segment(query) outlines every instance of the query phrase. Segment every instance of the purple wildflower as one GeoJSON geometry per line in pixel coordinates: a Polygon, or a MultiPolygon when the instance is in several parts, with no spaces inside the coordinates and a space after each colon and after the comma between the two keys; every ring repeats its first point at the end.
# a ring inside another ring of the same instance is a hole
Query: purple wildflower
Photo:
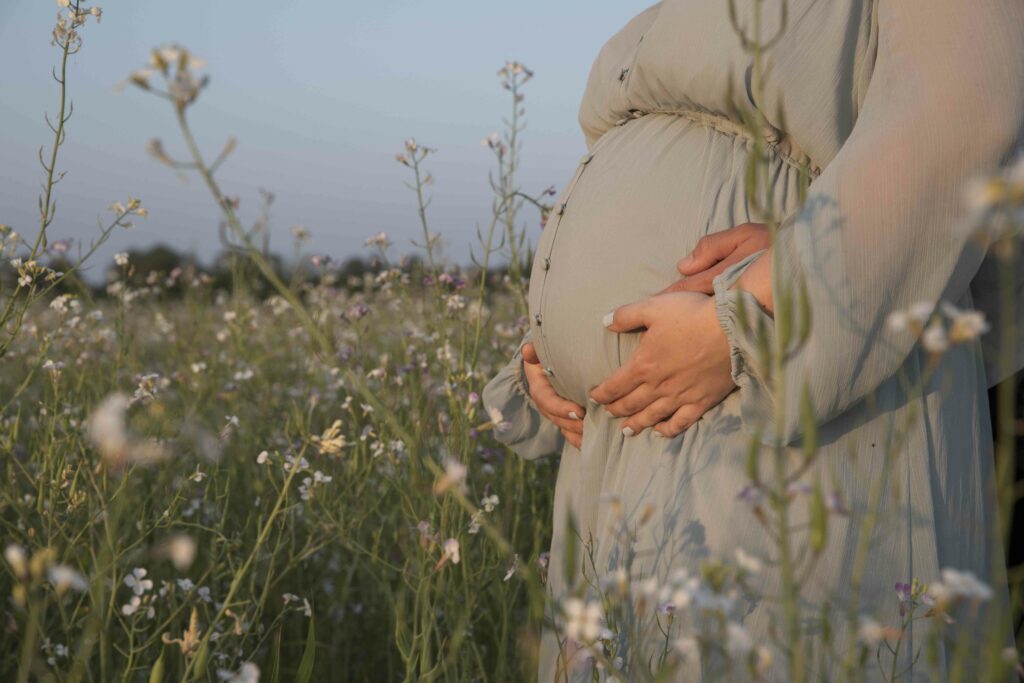
{"type": "Polygon", "coordinates": [[[736,498],[757,506],[763,499],[763,493],[757,485],[749,483],[742,488],[736,498]]]}
{"type": "Polygon", "coordinates": [[[910,584],[899,582],[895,583],[895,589],[899,602],[899,610],[900,616],[905,616],[906,606],[911,603],[912,588],[910,584]]]}

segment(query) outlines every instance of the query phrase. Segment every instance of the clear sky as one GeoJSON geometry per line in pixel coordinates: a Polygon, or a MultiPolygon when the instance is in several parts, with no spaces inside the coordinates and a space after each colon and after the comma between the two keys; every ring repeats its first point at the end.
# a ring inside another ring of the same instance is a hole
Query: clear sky
{"type": "MultiPolygon", "coordinates": [[[[231,134],[240,144],[219,175],[226,192],[239,195],[247,222],[255,216],[261,187],[277,194],[272,215],[273,248],[290,253],[289,227],[300,223],[314,235],[308,250],[338,258],[364,253],[363,238],[382,230],[389,232],[399,251],[408,252],[418,231],[413,194],[402,185],[408,171],[393,159],[408,136],[439,150],[427,163],[434,175],[432,228],[445,234],[447,257],[465,263],[476,226],[489,217],[490,198],[487,175],[493,157],[479,141],[499,127],[510,106],[495,72],[509,59],[519,60],[536,73],[525,89],[527,116],[521,184],[529,193],[566,183],[585,147],[576,114],[589,69],[601,45],[630,18],[652,3],[645,0],[521,0],[501,3],[490,0],[275,0],[99,0],[103,22],[85,26],[83,50],[71,62],[70,89],[75,108],[59,167],[68,173],[58,192],[58,211],[50,238],[87,239],[97,233],[96,221],[113,201],[137,195],[152,214],[130,231],[119,231],[96,260],[92,271],[99,272],[116,250],[162,242],[208,257],[217,250],[217,212],[195,176],[185,182],[145,154],[147,141],[160,136],[171,155],[184,156],[169,103],[131,87],[117,92],[113,86],[147,61],[151,47],[178,42],[206,61],[211,82],[190,115],[200,141],[211,156],[231,134]]],[[[49,38],[58,8],[53,0],[0,0],[0,220],[27,236],[35,236],[41,169],[36,158],[39,146],[52,140],[42,116],[57,112],[57,89],[49,74],[59,55],[49,38]]],[[[540,230],[531,214],[531,230],[540,230]]]]}

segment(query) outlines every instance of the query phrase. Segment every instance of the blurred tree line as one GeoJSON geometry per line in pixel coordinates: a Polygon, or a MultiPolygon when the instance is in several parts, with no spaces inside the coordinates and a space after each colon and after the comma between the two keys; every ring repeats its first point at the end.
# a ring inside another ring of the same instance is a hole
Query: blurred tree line
{"type": "MultiPolygon", "coordinates": [[[[143,249],[126,250],[128,266],[122,267],[113,259],[102,269],[102,276],[89,267],[86,275],[76,271],[55,287],[53,294],[77,294],[99,299],[107,297],[107,287],[110,282],[124,280],[131,288],[160,284],[171,298],[177,297],[199,277],[212,289],[231,291],[243,283],[249,293],[263,299],[273,293],[272,288],[242,250],[226,249],[218,253],[209,264],[203,264],[194,253],[181,252],[165,244],[157,244],[143,249]]],[[[365,279],[395,266],[415,277],[425,276],[427,272],[419,255],[405,256],[397,263],[386,263],[377,256],[364,257],[353,256],[341,261],[315,256],[307,257],[296,263],[288,263],[278,254],[264,254],[283,281],[298,285],[317,282],[328,274],[336,287],[357,291],[362,289],[365,279]]],[[[17,286],[17,272],[9,263],[0,263],[0,292],[12,292],[17,286]]],[[[69,271],[74,263],[63,253],[50,253],[41,260],[42,264],[61,273],[69,271]]],[[[504,269],[491,272],[500,278],[504,269]]]]}

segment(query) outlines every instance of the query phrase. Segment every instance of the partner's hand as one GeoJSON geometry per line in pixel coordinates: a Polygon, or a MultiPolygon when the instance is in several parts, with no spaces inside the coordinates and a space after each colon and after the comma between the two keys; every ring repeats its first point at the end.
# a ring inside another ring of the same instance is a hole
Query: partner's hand
{"type": "Polygon", "coordinates": [[[528,384],[530,396],[540,413],[558,427],[567,441],[577,448],[581,447],[585,410],[580,406],[563,398],[556,393],[542,367],[533,344],[529,342],[522,347],[525,377],[528,384]]]}
{"type": "Polygon", "coordinates": [[[662,293],[677,291],[702,292],[706,294],[713,294],[712,280],[729,266],[758,251],[769,248],[771,244],[770,232],[766,225],[758,223],[745,223],[725,230],[707,235],[699,240],[694,250],[677,263],[677,269],[684,277],[663,290],[662,293]]]}
{"type": "Polygon", "coordinates": [[[714,298],[686,291],[660,294],[620,307],[611,313],[610,331],[621,333],[646,328],[641,335],[639,345],[624,365],[591,391],[590,396],[616,417],[627,417],[623,424],[623,433],[629,436],[652,426],[663,436],[674,437],[696,422],[707,410],[717,404],[735,388],[731,375],[731,362],[728,342],[717,318],[714,298]]]}

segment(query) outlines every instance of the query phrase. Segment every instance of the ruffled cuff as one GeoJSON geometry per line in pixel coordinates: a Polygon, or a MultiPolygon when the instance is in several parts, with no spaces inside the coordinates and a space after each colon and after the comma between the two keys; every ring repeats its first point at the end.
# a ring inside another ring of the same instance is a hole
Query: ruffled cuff
{"type": "Polygon", "coordinates": [[[771,424],[774,414],[773,396],[769,383],[770,351],[774,344],[775,322],[761,307],[756,298],[745,290],[732,288],[743,272],[766,251],[762,250],[749,256],[727,268],[713,280],[713,286],[717,317],[729,343],[732,379],[739,389],[741,417],[744,430],[752,434],[759,433],[762,442],[769,445],[773,443],[771,424]]]}
{"type": "Polygon", "coordinates": [[[526,459],[533,459],[561,452],[564,442],[564,438],[557,426],[542,416],[530,398],[523,367],[522,347],[530,339],[527,333],[510,361],[485,386],[482,393],[483,404],[489,412],[497,411],[501,413],[502,422],[494,432],[495,438],[508,446],[518,455],[526,459]]]}

